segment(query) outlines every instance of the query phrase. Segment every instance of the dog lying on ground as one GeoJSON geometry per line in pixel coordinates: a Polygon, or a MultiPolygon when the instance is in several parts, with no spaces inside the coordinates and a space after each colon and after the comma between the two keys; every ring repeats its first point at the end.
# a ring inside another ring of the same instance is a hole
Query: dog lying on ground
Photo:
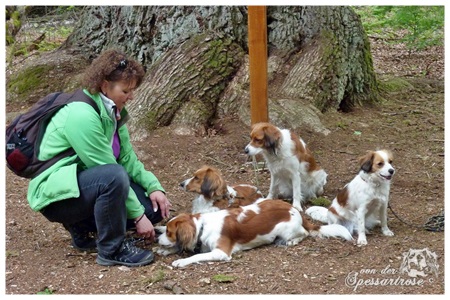
{"type": "Polygon", "coordinates": [[[290,204],[282,200],[260,199],[253,204],[236,208],[231,208],[209,213],[197,214],[181,214],[173,218],[168,222],[164,232],[158,238],[158,242],[161,247],[156,253],[163,255],[178,253],[184,250],[193,252],[198,246],[202,252],[186,258],[175,260],[171,265],[175,267],[183,267],[193,263],[208,261],[230,261],[233,253],[243,250],[248,250],[263,245],[274,243],[289,246],[296,245],[310,234],[322,237],[339,237],[352,241],[352,236],[345,227],[337,224],[329,225],[314,225],[301,215],[301,213],[290,204]]]}
{"type": "Polygon", "coordinates": [[[220,171],[210,166],[204,166],[196,171],[191,178],[187,179],[180,183],[180,186],[183,190],[197,194],[197,195],[192,204],[192,214],[216,211],[230,207],[237,207],[252,204],[258,199],[263,197],[262,193],[254,186],[246,184],[241,184],[229,186],[222,177],[220,171]]]}
{"type": "Polygon", "coordinates": [[[381,230],[384,235],[393,237],[394,233],[387,227],[387,210],[390,190],[391,180],[396,170],[392,166],[393,157],[391,152],[387,150],[380,150],[378,151],[370,151],[364,156],[359,159],[360,165],[360,170],[354,179],[341,190],[339,192],[328,209],[318,206],[314,206],[307,209],[306,213],[314,219],[329,224],[340,224],[344,226],[352,233],[356,231],[358,235],[357,245],[367,245],[366,233],[366,229],[371,229],[376,225],[381,225],[381,230]]]}
{"type": "Polygon", "coordinates": [[[327,176],[326,172],[317,164],[311,152],[306,146],[304,141],[288,129],[281,129],[269,123],[254,123],[250,136],[251,140],[245,148],[245,154],[252,156],[262,153],[269,169],[271,178],[269,192],[267,198],[293,198],[293,206],[302,211],[302,204],[310,199],[315,198],[323,194],[327,176]]]}

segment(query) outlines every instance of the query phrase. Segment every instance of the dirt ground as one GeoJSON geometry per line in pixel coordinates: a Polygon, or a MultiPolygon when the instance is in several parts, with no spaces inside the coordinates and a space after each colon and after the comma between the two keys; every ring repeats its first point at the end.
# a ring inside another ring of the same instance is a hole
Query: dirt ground
{"type": "MultiPolygon", "coordinates": [[[[271,245],[235,254],[232,261],[197,264],[181,269],[171,268],[171,262],[181,256],[156,257],[155,262],[148,266],[136,268],[106,267],[95,264],[95,255],[76,251],[70,245],[70,237],[60,224],[48,222],[43,216],[30,210],[26,199],[27,181],[6,170],[5,215],[6,236],[5,241],[5,294],[180,294],[444,294],[444,232],[426,231],[422,227],[430,217],[438,215],[444,208],[444,105],[443,48],[433,53],[426,52],[408,56],[401,49],[373,43],[372,47],[377,74],[401,76],[412,85],[386,95],[384,103],[375,107],[356,109],[350,113],[329,112],[322,116],[323,124],[332,132],[327,136],[313,133],[306,128],[296,131],[307,143],[317,159],[329,175],[324,197],[332,200],[339,189],[352,179],[358,170],[357,159],[368,150],[387,148],[393,152],[396,172],[392,185],[390,203],[397,215],[409,224],[402,222],[389,210],[388,223],[395,236],[386,238],[376,229],[368,238],[368,246],[362,247],[337,239],[308,238],[296,246],[287,248],[271,245]],[[426,249],[437,256],[438,273],[434,273],[428,268],[423,276],[413,277],[399,272],[404,258],[410,251],[426,249]],[[421,75],[425,65],[430,70],[426,76],[421,75]]],[[[268,191],[269,175],[267,171],[255,172],[243,149],[248,142],[250,128],[231,117],[221,121],[221,129],[206,136],[176,136],[169,126],[152,132],[146,142],[135,142],[135,149],[147,168],[155,173],[165,188],[173,206],[172,216],[190,210],[193,195],[179,190],[178,184],[206,163],[220,169],[228,183],[250,183],[258,185],[265,195],[268,191]]],[[[7,106],[7,112],[14,108],[7,106]]],[[[151,249],[155,244],[146,245],[151,249]]]]}

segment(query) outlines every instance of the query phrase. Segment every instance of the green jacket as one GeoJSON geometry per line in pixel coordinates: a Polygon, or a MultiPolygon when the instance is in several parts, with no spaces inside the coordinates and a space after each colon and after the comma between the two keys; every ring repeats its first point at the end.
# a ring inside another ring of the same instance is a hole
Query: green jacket
{"type": "MultiPolygon", "coordinates": [[[[160,183],[154,174],[145,170],[144,166],[138,159],[132,147],[128,130],[124,124],[129,117],[124,108],[121,113],[122,117],[118,125],[118,131],[120,142],[120,155],[118,159],[114,157],[112,149],[112,139],[114,128],[114,123],[109,116],[99,94],[90,95],[88,91],[84,90],[97,104],[100,109],[100,116],[88,103],[78,102],[73,102],[60,109],[50,121],[42,140],[38,157],[42,160],[46,160],[67,149],[73,147],[77,154],[73,156],[62,159],[29,182],[27,198],[31,208],[35,211],[39,211],[51,203],[70,198],[77,198],[80,194],[77,179],[77,172],[99,165],[118,163],[124,167],[132,180],[146,189],[148,194],[158,190],[165,192],[160,183]]],[[[127,216],[130,220],[144,214],[144,208],[140,203],[134,191],[130,187],[130,191],[126,202],[127,216]]]]}

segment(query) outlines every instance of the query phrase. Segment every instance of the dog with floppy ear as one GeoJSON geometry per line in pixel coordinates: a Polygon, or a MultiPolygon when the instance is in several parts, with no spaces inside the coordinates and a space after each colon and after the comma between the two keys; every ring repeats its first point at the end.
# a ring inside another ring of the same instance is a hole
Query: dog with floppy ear
{"type": "Polygon", "coordinates": [[[236,208],[231,208],[208,213],[196,214],[181,214],[171,219],[158,239],[159,248],[156,253],[166,255],[184,251],[193,252],[198,249],[200,253],[184,258],[175,260],[171,265],[175,267],[183,267],[193,263],[209,261],[228,261],[232,259],[232,254],[240,251],[252,249],[256,247],[273,243],[288,246],[296,245],[308,236],[343,238],[347,240],[353,240],[352,236],[345,227],[337,224],[327,225],[315,225],[309,222],[300,212],[285,201],[269,199],[259,199],[253,204],[236,208]]]}
{"type": "Polygon", "coordinates": [[[338,193],[331,205],[328,209],[317,206],[313,206],[307,209],[306,213],[314,219],[329,224],[340,224],[344,226],[351,232],[356,231],[358,235],[357,245],[367,245],[366,230],[371,229],[376,225],[380,225],[382,233],[387,236],[392,236],[395,234],[387,227],[387,209],[389,199],[391,180],[396,170],[392,167],[393,155],[389,150],[380,150],[378,151],[368,151],[367,154],[359,159],[360,169],[355,178],[342,189],[338,193]]]}
{"type": "Polygon", "coordinates": [[[227,185],[219,170],[213,167],[206,165],[194,172],[193,177],[185,180],[180,183],[180,186],[183,190],[197,194],[192,204],[192,214],[199,213],[211,212],[231,207],[237,207],[254,203],[258,199],[263,197],[262,193],[254,186],[246,184],[239,184],[231,186],[227,185]]]}
{"type": "Polygon", "coordinates": [[[250,135],[251,140],[245,148],[245,154],[252,156],[262,153],[270,172],[270,185],[268,198],[292,198],[294,207],[302,211],[302,204],[307,201],[323,194],[326,182],[327,174],[320,166],[315,159],[303,140],[293,132],[287,129],[281,129],[269,123],[261,122],[253,125],[250,135]]]}

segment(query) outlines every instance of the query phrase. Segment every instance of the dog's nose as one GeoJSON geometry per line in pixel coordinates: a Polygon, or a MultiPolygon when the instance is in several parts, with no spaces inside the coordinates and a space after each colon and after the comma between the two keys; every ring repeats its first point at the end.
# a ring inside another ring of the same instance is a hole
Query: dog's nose
{"type": "Polygon", "coordinates": [[[185,186],[185,181],[181,182],[180,182],[179,186],[182,188],[186,187],[185,186]]]}
{"type": "Polygon", "coordinates": [[[246,146],[244,150],[244,151],[247,155],[249,152],[248,146],[246,146]]]}
{"type": "Polygon", "coordinates": [[[394,174],[395,170],[393,169],[389,169],[388,171],[392,176],[394,174]]]}

